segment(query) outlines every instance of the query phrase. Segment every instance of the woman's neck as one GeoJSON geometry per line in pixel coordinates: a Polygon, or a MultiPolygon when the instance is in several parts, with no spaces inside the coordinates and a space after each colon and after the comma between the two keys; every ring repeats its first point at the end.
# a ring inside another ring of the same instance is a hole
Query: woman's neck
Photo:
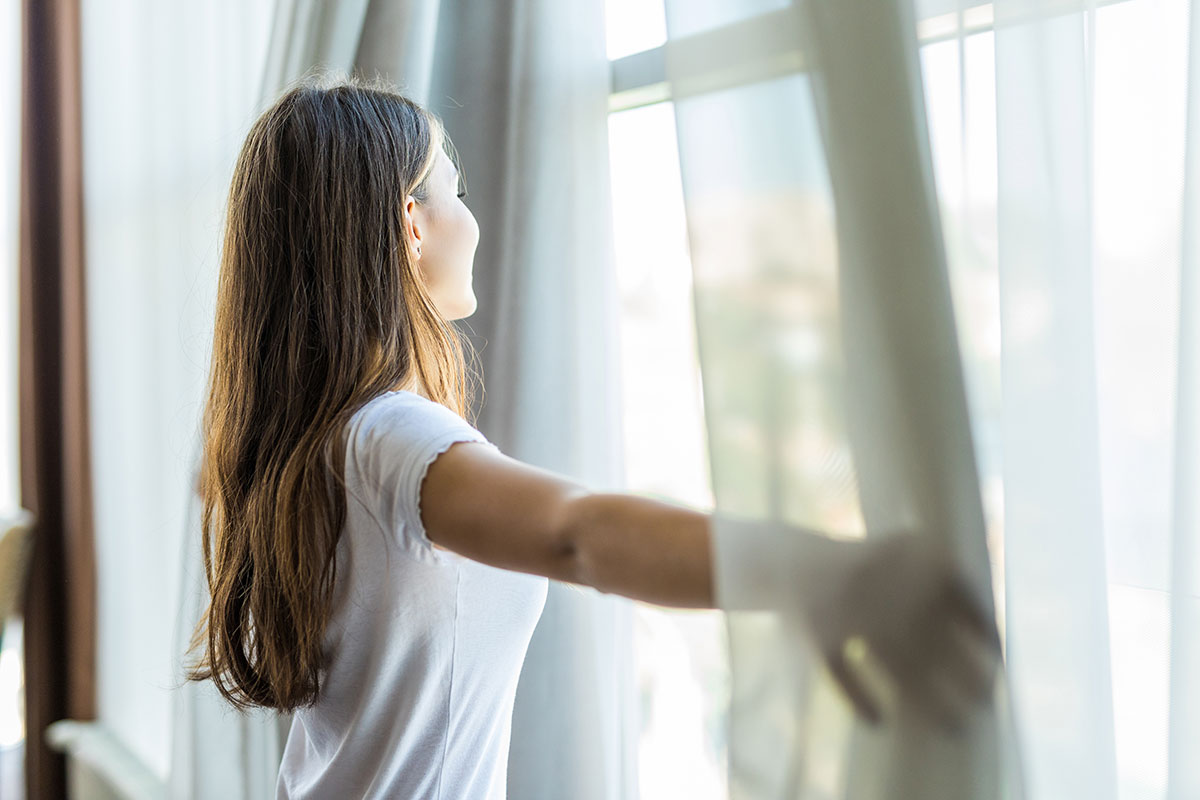
{"type": "Polygon", "coordinates": [[[429,394],[425,389],[417,374],[413,374],[406,380],[400,383],[395,389],[397,391],[408,391],[429,399],[429,394]]]}

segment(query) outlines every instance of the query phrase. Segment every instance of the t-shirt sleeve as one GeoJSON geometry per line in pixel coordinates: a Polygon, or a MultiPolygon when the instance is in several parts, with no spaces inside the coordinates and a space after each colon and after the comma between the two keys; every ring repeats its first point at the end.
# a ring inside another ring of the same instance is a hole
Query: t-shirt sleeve
{"type": "Polygon", "coordinates": [[[420,518],[420,489],[422,481],[436,458],[456,442],[479,442],[498,450],[482,433],[447,407],[416,395],[401,393],[388,397],[361,432],[354,451],[355,460],[365,481],[370,503],[376,510],[378,521],[385,531],[396,537],[402,549],[417,560],[433,564],[447,564],[445,553],[434,548],[420,518]]]}

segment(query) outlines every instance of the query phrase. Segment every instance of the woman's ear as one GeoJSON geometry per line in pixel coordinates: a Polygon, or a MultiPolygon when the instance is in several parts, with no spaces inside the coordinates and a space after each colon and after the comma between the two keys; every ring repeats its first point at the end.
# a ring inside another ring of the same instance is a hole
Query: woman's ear
{"type": "Polygon", "coordinates": [[[421,250],[421,231],[415,217],[416,202],[412,195],[407,195],[403,209],[403,222],[405,239],[413,253],[419,258],[421,250]]]}

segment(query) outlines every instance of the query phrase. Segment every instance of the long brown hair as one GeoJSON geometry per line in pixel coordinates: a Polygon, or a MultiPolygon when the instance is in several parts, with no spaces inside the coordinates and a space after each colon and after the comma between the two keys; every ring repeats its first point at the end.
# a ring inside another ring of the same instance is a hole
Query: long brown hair
{"type": "Polygon", "coordinates": [[[240,709],[258,705],[286,711],[315,702],[320,688],[322,645],[335,579],[335,549],[346,514],[343,466],[346,425],[356,410],[388,389],[411,388],[467,417],[471,404],[462,336],[439,313],[421,281],[401,224],[405,196],[428,202],[428,178],[439,148],[450,147],[440,120],[383,81],[309,75],[288,89],[253,123],[238,158],[231,185],[220,270],[208,398],[203,417],[203,458],[200,475],[203,553],[211,601],[193,636],[189,653],[204,644],[201,660],[188,666],[188,680],[212,680],[223,696],[240,709]]]}

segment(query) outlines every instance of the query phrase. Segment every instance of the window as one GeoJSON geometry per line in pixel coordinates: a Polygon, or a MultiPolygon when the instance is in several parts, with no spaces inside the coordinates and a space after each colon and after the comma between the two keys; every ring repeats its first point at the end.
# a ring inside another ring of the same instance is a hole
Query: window
{"type": "MultiPolygon", "coordinates": [[[[669,100],[613,111],[608,118],[617,277],[621,307],[620,324],[626,470],[629,490],[712,510],[691,290],[691,270],[673,111],[669,100]]],[[[643,798],[684,796],[698,800],[725,800],[726,792],[726,725],[728,694],[723,618],[719,611],[674,609],[639,603],[635,605],[634,658],[640,703],[639,790],[643,798]]],[[[651,50],[666,41],[663,4],[624,0],[608,0],[608,52],[610,60],[651,50]]]]}
{"type": "MultiPolygon", "coordinates": [[[[713,506],[709,479],[691,297],[691,276],[672,108],[668,102],[612,113],[609,120],[616,254],[621,310],[621,353],[627,478],[629,489],[710,510],[713,506]]],[[[641,705],[641,734],[638,750],[640,792],[646,798],[677,796],[708,800],[725,797],[725,728],[727,677],[723,648],[724,622],[720,611],[666,608],[636,603],[634,654],[641,705]]]]}
{"type": "MultiPolygon", "coordinates": [[[[1145,272],[1146,253],[1167,265],[1178,240],[1178,199],[1161,184],[1165,163],[1182,164],[1182,137],[1160,131],[1184,131],[1184,87],[1187,19],[1184,0],[1098,0],[1094,17],[1095,77],[1094,131],[1097,345],[1110,353],[1099,373],[1103,445],[1108,463],[1170,463],[1150,458],[1170,442],[1172,387],[1164,383],[1147,392],[1140,368],[1151,381],[1170,381],[1169,313],[1175,306],[1173,276],[1145,272]],[[1140,357],[1158,366],[1134,367],[1140,357]]],[[[709,509],[713,508],[694,325],[691,274],[672,98],[665,77],[666,22],[662,1],[608,0],[608,54],[612,67],[609,126],[618,279],[620,292],[628,488],[709,509]]],[[[997,213],[996,84],[992,5],[983,3],[962,9],[948,0],[914,0],[931,149],[952,283],[1002,628],[1004,603],[1003,490],[1000,454],[1000,314],[997,213]]],[[[723,620],[717,611],[679,611],[638,604],[634,657],[641,691],[640,785],[643,797],[725,798],[728,692],[723,620]]],[[[1165,779],[1169,629],[1167,595],[1153,587],[1164,585],[1167,556],[1154,545],[1123,553],[1129,538],[1110,541],[1110,619],[1120,796],[1161,796],[1165,779]]],[[[786,57],[749,65],[759,54],[737,54],[736,37],[770,23],[789,0],[697,0],[686,19],[672,20],[675,36],[701,35],[712,42],[705,52],[745,59],[747,69],[726,70],[720,89],[736,89],[798,74],[786,57]]],[[[1149,468],[1142,479],[1116,476],[1123,484],[1106,498],[1106,517],[1118,525],[1165,524],[1157,516],[1167,512],[1163,476],[1149,468]]],[[[783,42],[779,56],[796,44],[783,42]]]]}

